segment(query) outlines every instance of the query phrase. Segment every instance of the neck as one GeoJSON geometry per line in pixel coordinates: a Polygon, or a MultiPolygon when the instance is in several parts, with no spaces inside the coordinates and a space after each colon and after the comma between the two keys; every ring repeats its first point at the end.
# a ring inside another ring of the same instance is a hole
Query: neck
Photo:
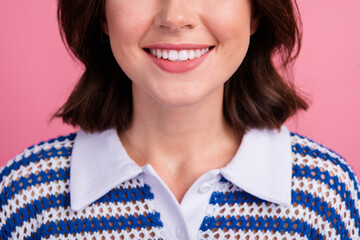
{"type": "Polygon", "coordinates": [[[223,116],[223,109],[222,111],[223,88],[218,89],[214,92],[199,102],[190,106],[185,106],[177,107],[160,104],[146,93],[133,86],[133,92],[134,112],[132,124],[129,129],[119,135],[121,140],[129,155],[135,162],[141,166],[151,164],[158,174],[167,184],[180,201],[185,192],[197,178],[209,170],[224,167],[232,158],[235,154],[240,142],[238,137],[227,124],[223,116]]]}
{"type": "Polygon", "coordinates": [[[133,86],[134,96],[134,112],[132,125],[124,134],[120,134],[125,146],[127,144],[130,149],[136,149],[135,155],[140,164],[147,164],[153,155],[157,159],[163,158],[155,155],[163,155],[168,161],[169,157],[178,161],[185,158],[190,160],[199,157],[202,151],[214,145],[221,145],[221,140],[228,144],[234,141],[234,134],[226,122],[223,116],[223,88],[219,88],[201,101],[195,104],[188,106],[170,106],[159,103],[147,94],[133,86]]]}

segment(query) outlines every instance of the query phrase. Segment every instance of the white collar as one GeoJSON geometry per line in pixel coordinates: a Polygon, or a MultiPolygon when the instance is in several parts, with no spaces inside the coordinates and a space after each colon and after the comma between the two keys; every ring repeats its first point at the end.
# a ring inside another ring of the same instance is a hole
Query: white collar
{"type": "MultiPolygon", "coordinates": [[[[279,204],[291,205],[291,180],[292,174],[291,151],[290,135],[288,130],[284,125],[280,131],[276,130],[260,130],[252,129],[245,134],[238,150],[231,162],[220,171],[224,178],[245,191],[259,198],[279,204]]],[[[129,157],[118,136],[114,129],[96,133],[87,133],[81,130],[77,134],[74,143],[72,154],[70,173],[70,190],[71,208],[74,210],[80,210],[95,201],[120,184],[142,173],[142,168],[138,165],[129,157]]]]}

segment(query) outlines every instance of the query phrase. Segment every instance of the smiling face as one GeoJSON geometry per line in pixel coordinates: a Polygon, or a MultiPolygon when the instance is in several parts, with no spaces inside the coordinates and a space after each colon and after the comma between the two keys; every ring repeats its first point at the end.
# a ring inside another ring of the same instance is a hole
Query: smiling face
{"type": "Polygon", "coordinates": [[[245,56],[249,44],[250,36],[256,29],[257,21],[251,18],[251,0],[110,0],[106,0],[105,11],[107,20],[104,24],[104,31],[109,35],[111,47],[116,60],[122,69],[133,82],[134,99],[140,93],[148,96],[160,103],[171,106],[186,106],[194,104],[216,93],[222,93],[223,85],[237,69],[245,56]]]}

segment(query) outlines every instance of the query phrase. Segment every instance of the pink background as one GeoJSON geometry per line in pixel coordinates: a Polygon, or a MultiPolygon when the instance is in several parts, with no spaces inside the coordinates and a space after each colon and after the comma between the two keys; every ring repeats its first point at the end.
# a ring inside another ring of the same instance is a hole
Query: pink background
{"type": "MultiPolygon", "coordinates": [[[[0,46],[0,109],[1,113],[0,124],[0,166],[4,165],[9,160],[29,146],[42,140],[75,131],[70,127],[63,125],[58,119],[49,123],[50,116],[65,100],[80,75],[82,68],[66,51],[59,36],[56,19],[56,0],[39,0],[35,1],[17,0],[17,1],[0,1],[0,27],[1,31],[0,46]]],[[[353,167],[356,173],[360,176],[360,163],[357,155],[360,148],[359,138],[360,134],[360,45],[360,0],[325,0],[309,1],[303,0],[299,3],[303,19],[304,33],[302,52],[295,67],[295,77],[297,86],[303,91],[308,93],[312,102],[310,109],[306,113],[301,113],[287,124],[291,130],[311,138],[329,147],[345,157],[353,167]]]]}

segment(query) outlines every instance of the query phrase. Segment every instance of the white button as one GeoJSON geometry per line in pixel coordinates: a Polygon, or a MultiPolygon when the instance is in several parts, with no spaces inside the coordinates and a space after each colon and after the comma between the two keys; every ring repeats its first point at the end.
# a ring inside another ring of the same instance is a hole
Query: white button
{"type": "Polygon", "coordinates": [[[206,211],[206,215],[209,217],[213,216],[216,210],[214,206],[209,206],[206,211]]]}
{"type": "Polygon", "coordinates": [[[208,183],[207,183],[203,184],[203,185],[198,188],[200,189],[198,189],[200,193],[204,193],[208,192],[211,188],[211,185],[208,183]]]}
{"type": "Polygon", "coordinates": [[[185,233],[183,229],[179,227],[177,228],[176,229],[176,235],[179,239],[183,239],[185,235],[185,233]]]}
{"type": "Polygon", "coordinates": [[[227,190],[228,190],[228,185],[224,183],[223,182],[220,186],[220,191],[224,191],[223,192],[227,190]]]}

